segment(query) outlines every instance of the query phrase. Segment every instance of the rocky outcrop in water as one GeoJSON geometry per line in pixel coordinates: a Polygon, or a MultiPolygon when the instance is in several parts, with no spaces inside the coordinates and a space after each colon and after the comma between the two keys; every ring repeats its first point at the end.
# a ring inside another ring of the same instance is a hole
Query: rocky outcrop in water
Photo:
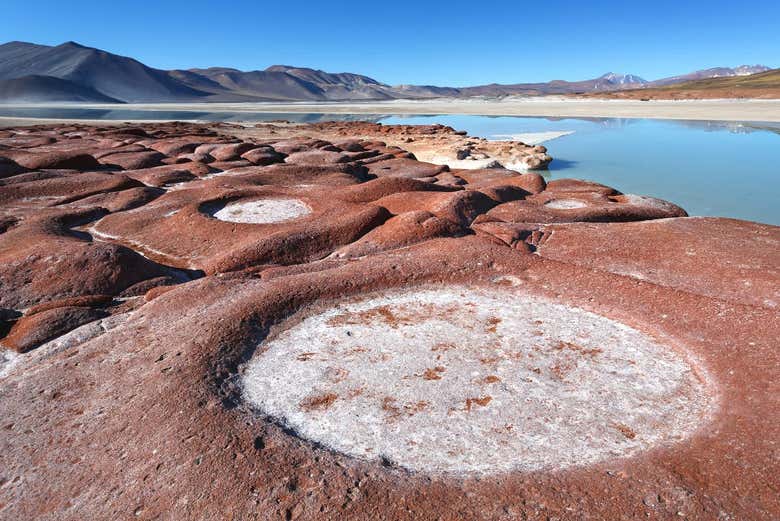
{"type": "Polygon", "coordinates": [[[425,127],[348,124],[234,126],[168,123],[143,125],[63,125],[0,129],[0,514],[7,519],[235,518],[240,519],[517,519],[617,518],[774,519],[780,512],[775,486],[777,419],[780,230],[776,227],[727,219],[690,217],[671,203],[580,180],[552,179],[499,167],[470,169],[418,160],[425,152],[463,160],[481,153],[508,167],[506,157],[530,158],[547,153],[517,143],[494,145],[439,126],[425,127]]]}

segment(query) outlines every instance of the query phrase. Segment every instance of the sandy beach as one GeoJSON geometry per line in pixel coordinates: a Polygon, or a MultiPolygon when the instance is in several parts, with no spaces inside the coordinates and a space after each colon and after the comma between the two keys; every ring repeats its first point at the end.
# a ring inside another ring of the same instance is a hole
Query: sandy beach
{"type": "MultiPolygon", "coordinates": [[[[253,113],[286,113],[363,114],[454,114],[549,117],[599,117],[704,120],[780,122],[780,100],[758,100],[736,99],[710,100],[653,100],[649,101],[625,100],[578,99],[549,96],[533,98],[478,99],[462,99],[446,98],[431,100],[401,100],[384,102],[292,103],[212,103],[116,104],[55,104],[1,105],[10,108],[60,108],[64,107],[90,109],[117,110],[240,112],[253,113]]],[[[1,117],[0,122],[7,125],[24,123],[24,119],[1,117]]],[[[35,121],[51,121],[47,119],[39,119],[35,121]]]]}

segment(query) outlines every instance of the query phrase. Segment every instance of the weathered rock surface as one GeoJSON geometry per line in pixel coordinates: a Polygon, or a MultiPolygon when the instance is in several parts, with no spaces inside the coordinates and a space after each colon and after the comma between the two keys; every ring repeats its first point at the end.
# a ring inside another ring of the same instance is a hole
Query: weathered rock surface
{"type": "MultiPolygon", "coordinates": [[[[528,145],[518,141],[492,141],[482,138],[469,136],[444,125],[387,125],[365,122],[335,122],[301,125],[276,123],[257,124],[251,135],[259,135],[267,139],[296,136],[303,132],[312,137],[331,140],[336,136],[348,137],[347,144],[356,152],[362,152],[354,146],[356,136],[366,141],[374,140],[370,147],[380,154],[396,154],[398,146],[414,155],[419,160],[439,165],[448,165],[453,168],[462,169],[507,168],[523,171],[528,170],[545,170],[552,160],[545,147],[528,145]]],[[[284,143],[284,148],[275,147],[277,151],[288,153],[299,152],[296,147],[300,142],[293,139],[284,143]]],[[[316,142],[308,142],[310,148],[316,148],[316,142]]],[[[423,165],[418,165],[418,171],[423,169],[423,165]]]]}
{"type": "Polygon", "coordinates": [[[84,324],[104,317],[109,315],[104,311],[87,307],[66,306],[44,310],[19,319],[9,333],[3,340],[4,345],[19,352],[24,352],[39,346],[48,340],[55,338],[84,324]]]}
{"type": "Polygon", "coordinates": [[[0,513],[2,519],[777,519],[780,515],[776,483],[780,365],[780,228],[742,221],[688,216],[674,204],[579,180],[551,180],[502,168],[466,169],[416,161],[408,145],[458,147],[458,162],[492,152],[530,162],[543,151],[512,144],[492,145],[443,127],[381,126],[366,124],[232,126],[170,123],[139,126],[39,126],[0,132],[0,513]],[[48,154],[60,158],[42,168],[31,161],[48,154]]]}

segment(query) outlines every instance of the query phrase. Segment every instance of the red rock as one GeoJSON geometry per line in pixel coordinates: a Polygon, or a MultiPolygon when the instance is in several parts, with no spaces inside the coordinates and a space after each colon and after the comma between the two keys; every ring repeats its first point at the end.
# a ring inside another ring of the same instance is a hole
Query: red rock
{"type": "MultiPolygon", "coordinates": [[[[154,288],[163,287],[174,286],[181,283],[183,279],[168,275],[170,276],[165,276],[155,277],[138,282],[121,291],[118,296],[121,298],[126,298],[143,296],[154,288]]],[[[198,278],[199,274],[190,273],[192,279],[198,278]]]]}
{"type": "Polygon", "coordinates": [[[512,248],[528,252],[534,251],[542,234],[539,230],[539,225],[534,225],[488,221],[472,223],[471,227],[477,234],[499,244],[502,243],[512,248]]]}
{"type": "Polygon", "coordinates": [[[148,152],[147,148],[139,144],[124,144],[120,142],[117,144],[102,143],[98,142],[99,147],[98,150],[92,153],[93,157],[99,160],[107,156],[114,154],[125,153],[148,152]]]}
{"type": "Polygon", "coordinates": [[[231,170],[237,168],[248,167],[253,165],[250,161],[243,159],[228,161],[216,161],[208,165],[214,169],[224,171],[231,170]]]}
{"type": "Polygon", "coordinates": [[[47,341],[84,324],[104,317],[109,315],[105,311],[84,307],[57,307],[20,318],[11,329],[7,336],[1,341],[2,345],[18,352],[26,352],[39,346],[47,341]]]}
{"type": "Polygon", "coordinates": [[[148,302],[153,300],[159,296],[172,290],[176,288],[173,286],[168,286],[162,285],[164,286],[157,286],[153,288],[146,292],[144,296],[144,300],[148,302]]]}
{"type": "Polygon", "coordinates": [[[435,192],[410,192],[393,194],[376,200],[375,204],[386,208],[395,215],[416,210],[425,210],[441,218],[446,219],[463,227],[468,227],[476,217],[486,212],[495,206],[496,202],[480,192],[467,190],[449,193],[435,192]]]}
{"type": "MultiPolygon", "coordinates": [[[[361,164],[365,165],[369,165],[371,164],[394,159],[398,159],[397,154],[384,153],[380,153],[380,154],[361,160],[361,164]]],[[[408,159],[406,158],[400,158],[403,159],[408,159]]]]}
{"type": "Polygon", "coordinates": [[[342,258],[359,257],[371,254],[412,245],[432,238],[456,236],[464,233],[463,229],[452,221],[440,218],[427,211],[413,211],[396,215],[354,242],[337,250],[333,253],[333,258],[342,258]]]}
{"type": "Polygon", "coordinates": [[[390,160],[375,162],[368,165],[369,171],[372,175],[379,177],[402,177],[415,178],[436,176],[441,173],[449,170],[447,166],[421,162],[411,159],[390,159],[390,160]]]}
{"type": "Polygon", "coordinates": [[[10,137],[6,137],[0,138],[0,146],[15,148],[39,148],[56,142],[56,139],[50,136],[43,136],[27,135],[20,133],[16,133],[10,137]]]}
{"type": "Polygon", "coordinates": [[[523,200],[509,202],[499,205],[481,217],[479,222],[492,221],[542,223],[567,222],[609,222],[632,221],[687,216],[682,208],[662,200],[643,196],[625,195],[607,196],[597,192],[559,192],[547,190],[539,194],[527,197],[523,200]]]}
{"type": "Polygon", "coordinates": [[[403,192],[449,192],[457,190],[450,187],[437,185],[420,181],[415,179],[398,177],[387,177],[385,178],[380,178],[340,189],[332,194],[335,197],[344,201],[356,203],[376,201],[383,197],[403,192]]]}
{"type": "Polygon", "coordinates": [[[251,150],[257,148],[257,145],[250,143],[242,142],[239,143],[219,145],[208,152],[217,161],[232,161],[240,159],[242,155],[251,150]]]}
{"type": "Polygon", "coordinates": [[[344,163],[351,160],[350,156],[339,152],[317,149],[319,150],[313,150],[297,152],[290,154],[285,158],[285,162],[290,164],[309,165],[324,165],[340,163],[344,163]]]}
{"type": "Polygon", "coordinates": [[[11,159],[0,156],[0,179],[13,176],[24,172],[29,171],[11,159]]]}
{"type": "Polygon", "coordinates": [[[32,306],[25,311],[25,316],[30,316],[45,311],[57,308],[70,307],[102,307],[112,302],[113,297],[109,295],[86,295],[84,296],[74,297],[50,301],[32,306]]]}
{"type": "Polygon", "coordinates": [[[162,189],[145,186],[141,187],[131,188],[114,192],[102,193],[81,199],[71,204],[77,206],[84,207],[97,206],[103,208],[112,213],[124,211],[139,207],[155,199],[164,193],[162,189]]]}
{"type": "Polygon", "coordinates": [[[694,217],[648,221],[636,223],[547,225],[539,229],[544,238],[537,251],[542,256],[591,269],[598,269],[644,281],[738,304],[776,308],[780,305],[777,281],[780,277],[780,271],[777,259],[780,248],[780,227],[727,219],[694,217]]]}
{"type": "Polygon", "coordinates": [[[550,181],[547,185],[546,189],[555,192],[564,192],[571,193],[575,192],[598,193],[606,196],[620,194],[615,189],[598,183],[576,179],[556,179],[550,181]]]}
{"type": "Polygon", "coordinates": [[[0,233],[5,233],[9,229],[18,223],[18,218],[11,216],[6,215],[4,216],[0,216],[0,233]]]}
{"type": "Polygon", "coordinates": [[[530,192],[516,186],[510,185],[500,185],[496,186],[488,187],[478,190],[483,193],[498,203],[503,203],[523,199],[530,195],[530,192]]]}
{"type": "Polygon", "coordinates": [[[173,172],[179,172],[184,171],[189,172],[192,176],[200,178],[212,173],[220,171],[204,163],[192,161],[180,164],[172,165],[163,165],[155,167],[133,170],[126,170],[121,173],[128,176],[154,177],[159,176],[163,177],[173,172]]]}
{"type": "MultiPolygon", "coordinates": [[[[23,315],[15,310],[3,308],[0,308],[0,339],[4,338],[8,333],[16,322],[17,319],[23,315]]],[[[1,352],[0,354],[0,358],[4,358],[1,352]]]]}
{"type": "Polygon", "coordinates": [[[287,186],[306,184],[337,186],[351,185],[367,179],[366,170],[363,166],[348,164],[342,164],[322,166],[279,164],[275,164],[265,167],[255,166],[232,168],[229,175],[222,176],[215,178],[221,185],[245,186],[249,184],[287,186]]]}
{"type": "Polygon", "coordinates": [[[190,154],[183,154],[177,157],[180,159],[193,162],[197,162],[206,164],[214,162],[215,160],[211,155],[204,153],[192,153],[190,154]]]}
{"type": "Polygon", "coordinates": [[[268,165],[276,163],[280,163],[284,161],[285,155],[276,152],[270,147],[260,147],[251,150],[241,155],[241,157],[257,165],[268,165]]]}
{"type": "Polygon", "coordinates": [[[0,204],[31,205],[50,206],[68,203],[97,194],[141,186],[139,182],[122,175],[103,173],[62,173],[51,172],[40,178],[29,176],[17,176],[4,180],[0,180],[0,204]]]}
{"type": "Polygon", "coordinates": [[[126,171],[127,176],[151,187],[162,187],[168,185],[187,182],[198,178],[189,171],[184,169],[179,169],[159,170],[150,172],[151,169],[144,170],[126,171]]]}
{"type": "Polygon", "coordinates": [[[102,157],[99,161],[104,165],[108,165],[117,166],[125,170],[143,169],[163,165],[162,160],[166,157],[162,154],[155,151],[147,151],[145,152],[126,152],[110,154],[102,157]]]}
{"type": "Polygon", "coordinates": [[[227,142],[223,140],[215,141],[198,145],[191,153],[202,154],[208,154],[219,147],[232,144],[236,144],[236,141],[227,142]]]}
{"type": "MultiPolygon", "coordinates": [[[[334,145],[338,148],[346,152],[364,152],[366,149],[360,141],[356,140],[348,140],[342,141],[334,142],[334,145]]],[[[378,146],[385,146],[383,142],[378,146]]],[[[370,143],[368,148],[373,148],[370,143]]]]}
{"type": "Polygon", "coordinates": [[[190,154],[194,152],[196,148],[204,143],[204,138],[200,136],[185,136],[168,139],[151,140],[147,146],[167,156],[180,156],[186,154],[190,154]]]}
{"type": "MultiPolygon", "coordinates": [[[[539,193],[543,191],[547,188],[547,184],[542,176],[536,173],[532,173],[520,174],[512,170],[498,169],[484,169],[480,170],[458,170],[454,173],[461,178],[467,181],[470,187],[476,189],[510,186],[514,186],[533,194],[539,193]]],[[[553,187],[557,186],[553,180],[553,187]]]]}
{"type": "Polygon", "coordinates": [[[160,162],[165,165],[173,165],[182,164],[190,162],[190,159],[179,157],[167,157],[163,159],[160,162]]]}
{"type": "Polygon", "coordinates": [[[322,140],[303,138],[294,138],[286,140],[274,142],[272,145],[277,152],[287,155],[319,148],[324,146],[328,146],[331,144],[322,140]]]}
{"type": "MultiPolygon", "coordinates": [[[[360,206],[339,201],[312,197],[312,192],[302,189],[275,187],[255,187],[245,182],[242,187],[214,192],[212,188],[204,187],[170,192],[156,200],[154,204],[134,211],[132,215],[108,215],[95,225],[96,232],[107,234],[142,251],[151,258],[179,268],[201,269],[209,273],[239,269],[255,264],[290,263],[326,256],[339,246],[353,241],[389,217],[384,209],[374,206],[360,206]],[[228,204],[243,201],[267,200],[296,201],[309,207],[311,213],[295,219],[257,224],[246,222],[230,222],[211,217],[228,204]],[[178,231],[185,227],[189,234],[183,235],[178,231]]],[[[232,182],[240,182],[243,176],[232,182]]]]}
{"type": "MultiPolygon", "coordinates": [[[[74,169],[83,170],[96,168],[101,165],[94,157],[88,154],[72,151],[34,152],[27,151],[23,152],[14,152],[12,158],[18,164],[30,170],[49,169],[74,169]]],[[[8,154],[11,152],[7,151],[4,153],[8,154]]]]}
{"type": "Polygon", "coordinates": [[[89,242],[79,239],[70,230],[70,226],[81,221],[93,219],[101,213],[91,210],[76,211],[56,211],[51,214],[26,219],[0,235],[0,278],[4,288],[0,295],[0,307],[22,309],[47,301],[90,295],[115,295],[138,281],[171,274],[168,270],[144,258],[128,248],[114,244],[89,242]]]}

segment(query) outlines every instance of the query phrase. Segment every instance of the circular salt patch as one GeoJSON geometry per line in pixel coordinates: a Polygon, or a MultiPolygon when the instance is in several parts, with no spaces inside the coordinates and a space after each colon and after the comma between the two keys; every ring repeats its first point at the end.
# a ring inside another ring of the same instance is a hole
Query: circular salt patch
{"type": "Polygon", "coordinates": [[[546,207],[554,209],[575,209],[587,207],[587,203],[579,200],[573,199],[556,199],[546,202],[545,205],[546,207]]]}
{"type": "Polygon", "coordinates": [[[214,213],[213,217],[224,221],[244,223],[264,224],[281,222],[294,219],[311,213],[311,208],[298,199],[262,199],[251,201],[242,201],[230,203],[214,213]]]}
{"type": "Polygon", "coordinates": [[[411,470],[428,472],[483,473],[562,468],[626,456],[660,445],[684,439],[698,427],[711,408],[711,395],[699,369],[695,369],[680,353],[619,322],[576,308],[531,295],[454,286],[384,293],[351,300],[302,320],[261,345],[243,371],[244,397],[261,411],[294,430],[298,435],[350,456],[393,463],[411,470]]]}

